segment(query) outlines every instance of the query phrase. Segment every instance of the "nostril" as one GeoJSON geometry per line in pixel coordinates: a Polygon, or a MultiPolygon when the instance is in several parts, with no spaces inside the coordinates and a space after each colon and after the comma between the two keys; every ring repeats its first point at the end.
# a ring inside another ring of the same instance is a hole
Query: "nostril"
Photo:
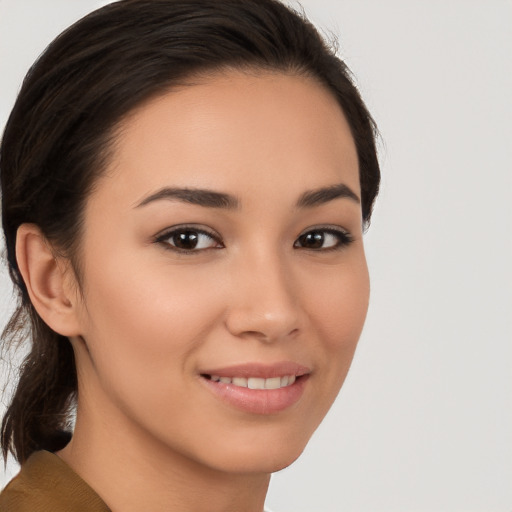
{"type": "Polygon", "coordinates": [[[225,326],[231,334],[241,339],[253,339],[265,342],[273,342],[295,336],[299,333],[301,319],[298,308],[291,300],[287,302],[283,299],[279,301],[265,297],[253,297],[250,301],[246,298],[236,303],[229,309],[225,318],[225,326]]]}

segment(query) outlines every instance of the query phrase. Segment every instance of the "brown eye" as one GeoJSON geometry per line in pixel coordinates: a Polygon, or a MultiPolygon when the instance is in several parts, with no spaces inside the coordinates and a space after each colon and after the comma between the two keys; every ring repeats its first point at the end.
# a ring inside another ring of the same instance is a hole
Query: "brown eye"
{"type": "Polygon", "coordinates": [[[323,247],[325,237],[323,232],[319,231],[313,231],[300,236],[298,239],[300,246],[305,248],[316,249],[323,247]]]}
{"type": "Polygon", "coordinates": [[[315,250],[324,250],[341,248],[350,244],[353,240],[352,236],[346,232],[338,229],[334,229],[317,229],[311,230],[300,235],[294,245],[294,247],[315,250]]]}
{"type": "Polygon", "coordinates": [[[173,234],[170,238],[174,246],[181,249],[190,250],[195,249],[199,243],[200,237],[199,233],[192,231],[184,231],[177,233],[173,234]]]}
{"type": "Polygon", "coordinates": [[[202,230],[188,228],[184,228],[180,228],[169,231],[157,238],[156,242],[163,244],[171,249],[181,251],[198,251],[213,248],[218,248],[223,246],[214,236],[207,232],[202,230]]]}

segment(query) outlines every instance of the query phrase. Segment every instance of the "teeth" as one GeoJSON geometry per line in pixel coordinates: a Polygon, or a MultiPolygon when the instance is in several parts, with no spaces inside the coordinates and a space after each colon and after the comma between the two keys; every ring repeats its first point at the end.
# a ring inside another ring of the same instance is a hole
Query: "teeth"
{"type": "Polygon", "coordinates": [[[281,379],[280,377],[276,377],[274,378],[270,378],[266,379],[264,385],[265,385],[265,389],[279,389],[281,386],[281,379]]]}
{"type": "Polygon", "coordinates": [[[249,378],[248,381],[248,388],[251,389],[265,389],[265,385],[266,379],[260,378],[249,378]]]}
{"type": "Polygon", "coordinates": [[[292,375],[280,377],[266,378],[268,379],[253,377],[248,378],[242,377],[232,377],[234,378],[216,376],[211,374],[210,379],[215,382],[220,382],[226,384],[232,384],[239,387],[243,387],[251,389],[278,389],[292,385],[296,381],[296,376],[292,375]]]}

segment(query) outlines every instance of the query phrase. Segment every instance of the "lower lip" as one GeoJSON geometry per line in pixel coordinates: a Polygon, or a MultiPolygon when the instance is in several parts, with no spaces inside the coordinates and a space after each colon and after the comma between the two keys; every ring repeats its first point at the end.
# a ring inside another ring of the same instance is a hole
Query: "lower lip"
{"type": "Polygon", "coordinates": [[[208,388],[218,397],[228,404],[236,408],[249,413],[264,415],[268,415],[278,413],[287,409],[297,403],[303,394],[308,375],[303,375],[296,380],[292,385],[277,389],[256,389],[256,390],[224,383],[214,381],[201,377],[201,379],[208,388]]]}

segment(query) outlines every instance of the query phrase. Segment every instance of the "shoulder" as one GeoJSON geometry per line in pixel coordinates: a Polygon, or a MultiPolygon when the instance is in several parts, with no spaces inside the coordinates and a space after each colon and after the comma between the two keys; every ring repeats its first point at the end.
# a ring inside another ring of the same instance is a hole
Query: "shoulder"
{"type": "Polygon", "coordinates": [[[109,510],[101,499],[70,467],[54,454],[44,451],[40,451],[32,454],[22,467],[19,473],[6,487],[0,495],[0,512],[55,512],[72,510],[76,512],[108,512],[109,510]]]}

